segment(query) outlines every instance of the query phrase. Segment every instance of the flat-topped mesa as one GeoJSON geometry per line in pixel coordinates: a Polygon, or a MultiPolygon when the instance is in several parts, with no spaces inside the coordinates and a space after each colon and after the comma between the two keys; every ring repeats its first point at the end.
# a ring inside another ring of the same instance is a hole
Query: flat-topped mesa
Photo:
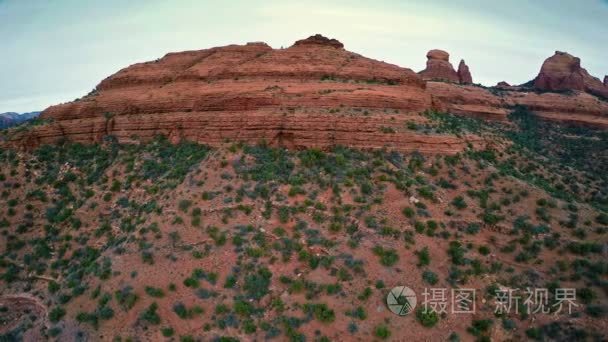
{"type": "Polygon", "coordinates": [[[556,51],[554,55],[545,60],[538,75],[534,81],[534,87],[539,90],[556,91],[569,90],[584,91],[596,95],[608,97],[608,87],[597,78],[592,76],[582,67],[580,58],[571,55],[565,52],[556,51]]]}
{"type": "Polygon", "coordinates": [[[469,68],[466,64],[463,58],[461,60],[458,67],[457,74],[459,79],[459,83],[462,84],[472,84],[473,82],[471,74],[469,68]]]}
{"type": "Polygon", "coordinates": [[[315,45],[329,46],[340,49],[344,49],[344,45],[336,39],[331,39],[324,36],[320,34],[316,34],[305,39],[299,40],[294,43],[294,46],[298,46],[315,45]]]}

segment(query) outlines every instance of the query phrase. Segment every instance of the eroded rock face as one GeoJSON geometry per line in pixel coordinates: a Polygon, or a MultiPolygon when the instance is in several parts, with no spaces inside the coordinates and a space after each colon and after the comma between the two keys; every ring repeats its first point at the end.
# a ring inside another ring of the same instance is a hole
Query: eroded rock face
{"type": "Polygon", "coordinates": [[[471,74],[469,68],[463,59],[462,58],[459,64],[457,73],[460,85],[461,84],[472,84],[473,82],[471,74]]]}
{"type": "Polygon", "coordinates": [[[114,135],[123,143],[135,138],[147,140],[158,134],[166,135],[175,142],[185,139],[216,146],[228,140],[255,143],[262,141],[291,148],[317,147],[322,148],[338,145],[366,148],[388,147],[397,150],[455,153],[466,147],[466,139],[442,136],[425,135],[404,128],[407,113],[419,113],[432,107],[431,95],[426,91],[426,83],[415,73],[409,69],[370,59],[345,50],[339,41],[316,35],[297,42],[287,49],[273,49],[263,42],[168,54],[159,60],[132,65],[103,80],[94,92],[80,100],[50,107],[41,116],[54,119],[53,123],[37,128],[17,142],[33,146],[65,138],[84,143],[99,142],[107,135],[114,135]]]}
{"type": "Polygon", "coordinates": [[[427,54],[427,59],[426,68],[418,73],[423,79],[428,80],[438,80],[454,82],[459,82],[459,77],[457,73],[454,69],[452,65],[449,61],[449,55],[446,51],[440,50],[434,49],[436,50],[430,50],[427,54]]]}
{"type": "Polygon", "coordinates": [[[583,91],[602,96],[608,96],[608,87],[598,79],[590,75],[587,70],[581,67],[581,60],[565,52],[556,51],[554,55],[545,60],[537,77],[534,82],[534,86],[536,89],[552,91],[570,90],[583,91]]]}
{"type": "MultiPolygon", "coordinates": [[[[175,142],[185,139],[215,146],[230,140],[257,143],[262,141],[289,148],[328,147],[340,145],[362,148],[388,148],[400,151],[455,153],[463,150],[469,144],[484,144],[478,137],[460,137],[419,133],[406,128],[408,122],[421,120],[418,114],[427,110],[446,111],[489,119],[505,120],[514,105],[525,105],[547,119],[580,123],[608,128],[608,102],[584,92],[572,94],[538,93],[519,87],[504,86],[487,89],[477,86],[456,84],[473,82],[463,60],[457,73],[451,66],[448,53],[435,49],[428,53],[427,70],[420,75],[426,78],[431,74],[442,80],[449,78],[453,83],[426,81],[409,69],[370,59],[346,50],[339,41],[317,35],[299,41],[287,49],[274,49],[260,42],[167,54],[156,61],[134,64],[103,80],[92,93],[78,100],[46,109],[40,117],[53,121],[9,136],[4,144],[25,148],[66,140],[85,143],[101,142],[104,136],[113,135],[121,142],[146,141],[161,133],[175,142]]],[[[587,74],[575,68],[581,63],[564,55],[547,64],[542,73],[546,86],[577,84],[578,76],[587,74]],[[576,72],[565,73],[564,65],[571,65],[576,72]]],[[[595,83],[589,83],[596,89],[603,84],[597,78],[595,83]]],[[[584,76],[582,89],[591,89],[584,76]]]]}
{"type": "Polygon", "coordinates": [[[605,87],[608,87],[608,76],[607,74],[604,78],[604,81],[603,82],[605,87]]]}
{"type": "Polygon", "coordinates": [[[519,87],[507,86],[486,89],[481,87],[468,85],[458,85],[442,82],[427,82],[427,90],[432,94],[434,103],[440,110],[465,115],[474,116],[479,118],[499,120],[506,120],[514,105],[524,105],[541,117],[550,120],[565,122],[603,128],[608,128],[608,101],[600,101],[596,96],[583,92],[578,92],[573,94],[553,93],[539,93],[523,89],[519,87]]]}
{"type": "Polygon", "coordinates": [[[320,45],[330,46],[341,49],[345,46],[339,41],[335,39],[330,39],[319,34],[315,34],[317,35],[311,36],[308,38],[296,41],[294,45],[296,46],[303,45],[309,45],[313,44],[320,45]]]}

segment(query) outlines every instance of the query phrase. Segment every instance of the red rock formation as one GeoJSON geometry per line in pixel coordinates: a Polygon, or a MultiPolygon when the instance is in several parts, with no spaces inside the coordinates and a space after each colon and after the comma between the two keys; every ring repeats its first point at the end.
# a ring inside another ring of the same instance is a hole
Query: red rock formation
{"type": "Polygon", "coordinates": [[[425,90],[426,84],[412,70],[366,58],[345,50],[340,42],[317,35],[297,42],[287,49],[274,49],[263,43],[250,43],[244,46],[234,45],[203,50],[168,54],[159,60],[132,65],[103,80],[92,94],[74,102],[50,107],[41,116],[54,119],[54,123],[36,128],[13,142],[31,145],[53,142],[65,137],[78,142],[98,142],[106,135],[113,135],[125,143],[136,136],[144,141],[158,134],[168,135],[172,141],[187,139],[216,146],[228,139],[256,143],[262,140],[286,147],[328,147],[337,144],[356,147],[381,148],[386,146],[398,150],[455,153],[467,146],[465,139],[420,134],[405,128],[406,115],[390,115],[386,113],[419,113],[431,107],[431,95],[425,90]]]}
{"type": "Polygon", "coordinates": [[[472,84],[473,82],[471,74],[469,68],[463,59],[461,59],[461,60],[458,67],[457,73],[460,85],[461,84],[472,84]]]}
{"type": "MultiPolygon", "coordinates": [[[[419,150],[426,152],[455,153],[463,150],[468,143],[483,144],[478,137],[459,137],[418,133],[406,128],[406,122],[420,120],[418,113],[431,109],[492,119],[504,120],[514,104],[526,105],[543,117],[555,120],[583,123],[608,128],[608,103],[586,93],[567,94],[547,93],[540,94],[518,87],[486,89],[482,87],[441,82],[425,82],[412,70],[373,60],[345,50],[340,42],[317,35],[297,42],[287,49],[273,49],[264,43],[253,43],[169,54],[155,61],[132,65],[103,80],[94,92],[76,101],[50,107],[40,116],[53,122],[16,132],[8,137],[8,146],[33,147],[66,139],[85,143],[100,142],[105,135],[115,135],[120,142],[131,142],[135,138],[145,141],[159,134],[167,135],[173,143],[185,139],[216,146],[228,140],[255,143],[264,140],[273,144],[293,148],[317,147],[326,148],[337,144],[361,148],[389,148],[401,151],[419,150]]],[[[461,61],[461,77],[452,69],[447,52],[432,50],[428,55],[427,71],[421,73],[424,78],[431,75],[457,82],[464,79],[465,64],[461,61]]],[[[571,83],[576,86],[577,77],[565,75],[561,82],[556,75],[563,75],[563,64],[550,61],[538,78],[539,86],[571,83]]],[[[583,83],[588,89],[591,81],[583,77],[583,83]]],[[[586,72],[574,70],[584,76],[586,72]]]]}
{"type": "Polygon", "coordinates": [[[605,87],[608,87],[608,76],[607,74],[604,78],[604,79],[603,83],[605,87]]]}
{"type": "Polygon", "coordinates": [[[476,86],[456,85],[443,82],[427,82],[427,89],[433,96],[433,102],[438,109],[458,114],[468,115],[487,119],[506,120],[514,105],[524,105],[541,117],[551,120],[574,123],[597,127],[608,128],[608,101],[599,101],[597,97],[583,92],[573,94],[545,93],[540,94],[517,87],[487,89],[476,86]]]}
{"type": "Polygon", "coordinates": [[[608,88],[598,79],[590,75],[586,69],[582,68],[580,59],[565,52],[556,51],[554,55],[545,60],[537,77],[534,82],[534,86],[536,89],[552,91],[569,90],[585,91],[597,95],[608,97],[608,88]]]}
{"type": "Polygon", "coordinates": [[[454,82],[459,82],[459,77],[457,73],[454,69],[452,65],[449,61],[449,53],[442,50],[430,50],[427,54],[427,59],[426,68],[418,73],[423,79],[428,80],[438,80],[454,82]]]}
{"type": "Polygon", "coordinates": [[[510,87],[512,86],[508,83],[504,81],[501,81],[497,83],[496,87],[510,87]]]}

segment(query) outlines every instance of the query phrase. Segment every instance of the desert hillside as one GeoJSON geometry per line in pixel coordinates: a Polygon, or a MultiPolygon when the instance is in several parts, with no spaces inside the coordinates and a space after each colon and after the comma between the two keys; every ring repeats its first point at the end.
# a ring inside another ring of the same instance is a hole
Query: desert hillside
{"type": "Polygon", "coordinates": [[[524,108],[517,108],[506,122],[491,122],[439,113],[411,116],[396,114],[415,135],[456,139],[469,135],[492,142],[492,147],[476,148],[472,145],[455,154],[361,150],[338,146],[323,151],[318,149],[292,150],[261,144],[226,143],[218,148],[185,141],[173,145],[164,136],[136,144],[121,144],[112,135],[95,144],[66,143],[41,146],[29,152],[2,149],[0,179],[2,183],[0,222],[2,234],[2,334],[6,339],[101,340],[361,340],[399,339],[405,330],[412,340],[544,340],[605,339],[607,280],[606,248],[608,224],[606,189],[606,132],[546,122],[524,108]],[[441,314],[420,312],[423,288],[477,288],[475,314],[441,314]],[[528,288],[548,288],[550,313],[527,311],[495,314],[495,291],[528,288]],[[418,293],[419,309],[403,318],[386,309],[387,291],[404,284],[418,293]],[[575,288],[579,297],[571,314],[557,310],[555,288],[575,288]]]}
{"type": "Polygon", "coordinates": [[[606,341],[608,317],[608,84],[590,75],[575,56],[559,51],[543,63],[538,74],[525,84],[488,87],[475,84],[475,66],[461,61],[455,69],[446,50],[429,50],[426,68],[420,72],[350,53],[340,41],[316,35],[277,50],[261,42],[166,54],[158,60],[131,65],[104,79],[91,93],[75,101],[48,107],[38,118],[0,133],[0,340],[113,341],[366,341],[383,340],[406,341],[606,341]],[[449,295],[466,289],[476,292],[465,313],[453,312],[449,295]],[[393,288],[407,286],[417,295],[417,305],[406,295],[395,296],[396,304],[387,304],[393,288]],[[424,292],[444,289],[448,295],[430,310],[424,292]],[[509,311],[498,310],[497,298],[509,292],[509,311]],[[563,295],[575,293],[569,306],[563,295]]]}

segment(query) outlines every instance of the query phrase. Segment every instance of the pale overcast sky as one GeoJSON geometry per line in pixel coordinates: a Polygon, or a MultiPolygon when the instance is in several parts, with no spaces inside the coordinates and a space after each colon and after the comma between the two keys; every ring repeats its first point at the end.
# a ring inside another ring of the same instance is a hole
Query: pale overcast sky
{"type": "Polygon", "coordinates": [[[502,80],[515,84],[523,83],[535,77],[543,60],[558,50],[566,51],[581,58],[583,66],[593,75],[601,78],[608,73],[608,0],[520,0],[498,1],[476,0],[372,1],[338,1],[326,0],[298,1],[278,0],[256,1],[146,0],[0,0],[0,112],[41,110],[53,104],[70,101],[89,92],[104,78],[128,65],[161,57],[168,52],[197,49],[253,41],[264,41],[275,48],[288,47],[296,40],[318,33],[341,40],[348,50],[418,71],[424,68],[426,51],[435,48],[447,50],[454,65],[463,57],[470,67],[475,82],[492,85],[502,80]]]}

